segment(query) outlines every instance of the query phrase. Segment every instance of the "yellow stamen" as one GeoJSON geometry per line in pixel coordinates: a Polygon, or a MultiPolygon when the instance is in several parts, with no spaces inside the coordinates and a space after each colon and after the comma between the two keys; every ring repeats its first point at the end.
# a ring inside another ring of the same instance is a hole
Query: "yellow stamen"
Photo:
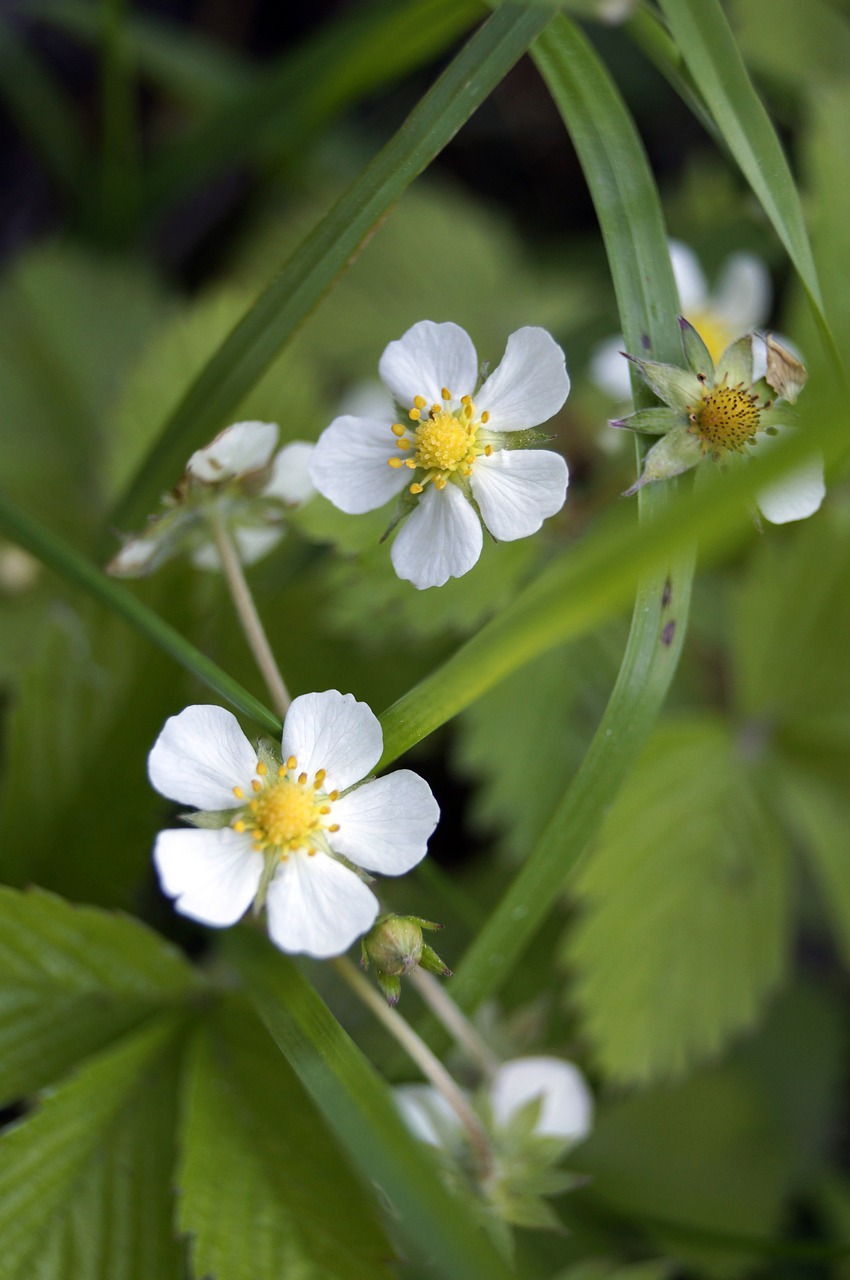
{"type": "Polygon", "coordinates": [[[265,776],[268,772],[268,767],[264,762],[260,761],[257,766],[256,773],[261,776],[265,776]]]}
{"type": "Polygon", "coordinates": [[[396,469],[401,468],[404,464],[404,460],[396,456],[393,456],[387,459],[387,463],[391,468],[396,469]]]}
{"type": "Polygon", "coordinates": [[[484,411],[481,415],[481,420],[482,424],[488,423],[490,419],[489,411],[484,411]]]}
{"type": "Polygon", "coordinates": [[[246,830],[246,824],[242,819],[235,821],[232,825],[233,829],[237,832],[242,833],[246,830]]]}
{"type": "Polygon", "coordinates": [[[441,396],[444,401],[448,401],[452,399],[450,391],[444,386],[441,390],[441,396]]]}
{"type": "Polygon", "coordinates": [[[418,421],[421,417],[421,412],[418,408],[414,408],[409,411],[408,417],[413,421],[418,421]]]}
{"type": "Polygon", "coordinates": [[[392,431],[396,436],[400,437],[404,435],[406,428],[403,424],[399,423],[394,423],[391,428],[392,431]]]}
{"type": "Polygon", "coordinates": [[[416,395],[413,400],[413,403],[415,407],[421,410],[425,407],[427,402],[425,398],[420,395],[416,395]]]}
{"type": "Polygon", "coordinates": [[[744,388],[742,383],[730,388],[724,383],[709,390],[704,391],[700,403],[689,415],[692,425],[691,430],[698,434],[704,451],[717,453],[723,450],[739,451],[746,445],[753,442],[760,423],[760,408],[757,396],[744,388]]]}
{"type": "Polygon", "coordinates": [[[409,487],[409,492],[412,494],[417,495],[423,492],[423,485],[416,483],[412,483],[409,487]]]}
{"type": "Polygon", "coordinates": [[[239,799],[244,798],[244,792],[242,788],[238,786],[234,786],[232,790],[235,797],[239,799]]]}
{"type": "Polygon", "coordinates": [[[286,766],[290,771],[294,771],[297,766],[297,761],[296,756],[292,755],[286,760],[286,766]]]}

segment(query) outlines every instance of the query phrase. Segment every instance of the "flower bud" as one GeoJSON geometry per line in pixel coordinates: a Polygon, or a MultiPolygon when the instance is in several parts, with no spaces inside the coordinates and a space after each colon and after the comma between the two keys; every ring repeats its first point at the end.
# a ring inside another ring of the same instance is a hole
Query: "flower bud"
{"type": "Polygon", "coordinates": [[[364,968],[374,965],[376,979],[390,1005],[396,1004],[400,996],[400,978],[418,965],[431,972],[450,977],[451,972],[437,955],[435,951],[424,943],[422,931],[441,929],[442,925],[417,917],[386,914],[379,917],[361,944],[361,963],[364,968]]]}

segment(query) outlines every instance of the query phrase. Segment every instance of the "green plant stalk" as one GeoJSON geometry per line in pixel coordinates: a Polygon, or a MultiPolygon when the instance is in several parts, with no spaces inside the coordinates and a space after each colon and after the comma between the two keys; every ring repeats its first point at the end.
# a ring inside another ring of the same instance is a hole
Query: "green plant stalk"
{"type": "Polygon", "coordinates": [[[140,526],[158,496],[183,470],[187,456],[219,431],[244,397],[416,176],[434,159],[550,20],[552,12],[545,6],[529,8],[505,4],[484,23],[447,68],[400,129],[292,257],[214,355],[189,388],[133,482],[109,520],[109,528],[129,529],[140,526]]]}
{"type": "Polygon", "coordinates": [[[462,1205],[444,1188],[433,1155],[406,1130],[385,1084],[290,959],[274,949],[267,940],[250,929],[234,929],[221,938],[224,956],[233,964],[267,1028],[369,1187],[376,1187],[392,1208],[392,1226],[419,1263],[427,1264],[428,1274],[447,1280],[510,1280],[512,1273],[462,1205]]]}
{"type": "Polygon", "coordinates": [[[0,490],[0,531],[40,560],[72,585],[83,590],[109,608],[236,709],[276,736],[281,732],[281,721],[257,699],[122,585],[116,582],[35,519],[22,511],[0,490]]]}

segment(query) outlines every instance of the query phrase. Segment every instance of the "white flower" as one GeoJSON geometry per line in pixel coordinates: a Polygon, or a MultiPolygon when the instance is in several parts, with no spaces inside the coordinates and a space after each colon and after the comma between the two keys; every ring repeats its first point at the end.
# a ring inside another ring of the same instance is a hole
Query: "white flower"
{"type": "Polygon", "coordinates": [[[562,407],[570,387],[562,350],[545,330],[528,326],[510,336],[501,365],[479,386],[478,358],[470,337],[457,324],[421,321],[386,347],[378,367],[386,388],[407,415],[404,422],[381,417],[338,416],[322,434],[310,460],[310,474],[317,490],[349,515],[376,509],[405,490],[417,500],[393,542],[392,561],[397,573],[420,589],[442,584],[471,570],[482,549],[481,519],[495,539],[510,541],[532,534],[564,504],[569,474],[563,457],[549,450],[513,448],[510,434],[543,424],[562,407]]]}
{"type": "Polygon", "coordinates": [[[220,927],[235,923],[253,902],[266,904],[270,937],[284,951],[322,957],[340,954],[373,925],[379,903],[357,870],[362,867],[388,875],[400,875],[421,861],[440,812],[428,785],[417,774],[403,769],[356,786],[375,767],[382,750],[382,728],[370,709],[351,695],[327,690],[294,698],[284,721],[280,763],[266,749],[254,750],[232,714],[219,706],[191,706],[167,721],[149,756],[148,771],[151,784],[164,796],[204,811],[195,829],[166,830],[157,837],[154,858],[164,891],[175,899],[178,912],[204,923],[220,927]]]}
{"type": "MultiPolygon", "coordinates": [[[[771,286],[769,274],[763,262],[753,254],[742,252],[731,255],[723,265],[715,288],[711,291],[696,254],[686,244],[670,240],[669,245],[672,268],[678,292],[681,312],[700,334],[715,362],[735,339],[765,323],[771,307],[771,286]]],[[[594,382],[617,401],[628,401],[631,396],[628,362],[623,358],[624,338],[620,335],[600,342],[591,356],[590,373],[594,382]]],[[[763,353],[763,344],[754,344],[754,355],[763,353]]]]}
{"type": "MultiPolygon", "coordinates": [[[[507,1061],[497,1068],[486,1090],[496,1137],[510,1126],[515,1115],[534,1099],[540,1099],[540,1108],[531,1131],[538,1136],[555,1138],[571,1146],[587,1137],[592,1127],[593,1099],[583,1075],[573,1063],[550,1056],[530,1056],[507,1061]]],[[[428,1085],[410,1085],[397,1088],[394,1092],[401,1113],[411,1131],[424,1142],[441,1147],[451,1144],[461,1133],[460,1121],[443,1096],[428,1085]]]]}
{"type": "Polygon", "coordinates": [[[185,551],[198,569],[218,569],[221,563],[208,528],[213,513],[223,518],[242,562],[250,565],[269,552],[283,536],[283,509],[306,502],[315,492],[307,469],[313,445],[297,440],[275,452],[279,430],[276,424],[249,420],[228,426],[207,446],[195,452],[188,461],[186,475],[175,493],[165,500],[169,511],[152,521],[143,534],[127,539],[107,568],[115,576],[133,577],[146,575],[177,554],[185,551]]]}

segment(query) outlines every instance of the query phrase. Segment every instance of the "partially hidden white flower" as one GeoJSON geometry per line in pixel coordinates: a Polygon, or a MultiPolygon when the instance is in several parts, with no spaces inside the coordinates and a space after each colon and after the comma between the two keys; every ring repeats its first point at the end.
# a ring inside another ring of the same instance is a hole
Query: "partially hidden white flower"
{"type": "Polygon", "coordinates": [[[221,563],[209,529],[212,516],[222,519],[244,564],[252,564],[270,551],[284,535],[283,517],[286,509],[306,502],[315,492],[307,470],[313,445],[297,440],[275,452],[279,431],[277,424],[250,420],[231,425],[189,459],[185,475],[173,493],[165,497],[166,513],[152,520],[145,532],[127,539],[107,568],[115,576],[133,577],[146,575],[179,553],[186,553],[197,568],[218,569],[221,563]]]}
{"type": "Polygon", "coordinates": [[[360,783],[378,763],[382,748],[382,727],[367,705],[334,690],[295,697],[285,717],[279,761],[263,743],[255,750],[231,713],[218,706],[191,706],[167,721],[148,757],[150,783],[164,796],[203,811],[188,818],[197,826],[160,832],[153,855],[164,891],[175,899],[178,912],[219,928],[237,922],[251,904],[266,905],[270,937],[282,950],[321,958],[340,954],[371,927],[379,908],[360,868],[397,877],[421,861],[440,812],[428,784],[414,772],[402,770],[360,783]]]}
{"type": "MultiPolygon", "coordinates": [[[[710,288],[697,256],[689,246],[672,239],[669,243],[671,263],[679,297],[681,313],[699,333],[713,359],[717,361],[734,340],[764,324],[769,316],[772,293],[769,273],[763,261],[754,254],[743,252],[734,253],[724,262],[714,288],[710,288]]],[[[591,355],[590,374],[594,382],[615,400],[625,402],[631,398],[631,386],[627,361],[623,359],[624,337],[620,335],[602,341],[591,355]]],[[[764,343],[755,343],[754,356],[763,360],[764,343]]],[[[763,376],[763,365],[756,368],[755,377],[763,376]]]]}
{"type": "MultiPolygon", "coordinates": [[[[510,1060],[498,1066],[485,1092],[496,1136],[511,1125],[513,1118],[532,1101],[539,1100],[539,1108],[532,1130],[537,1136],[554,1138],[571,1147],[586,1138],[591,1131],[593,1119],[593,1097],[583,1075],[573,1063],[549,1055],[539,1055],[510,1060]]],[[[460,1121],[443,1096],[429,1085],[408,1085],[394,1090],[398,1107],[410,1130],[423,1141],[436,1146],[444,1146],[461,1134],[460,1121]]]]}
{"type": "Polygon", "coordinates": [[[564,504],[569,473],[563,457],[549,450],[523,448],[517,434],[544,423],[562,408],[570,387],[562,350],[545,330],[527,326],[510,336],[501,364],[480,386],[477,350],[466,332],[456,324],[421,321],[386,347],[379,364],[380,377],[402,411],[400,419],[346,415],[337,417],[321,435],[310,460],[310,474],[317,490],[347,514],[360,514],[377,508],[402,493],[412,506],[393,542],[391,557],[397,573],[419,589],[438,586],[469,571],[478,560],[483,544],[481,520],[496,540],[511,541],[535,533],[564,504]]]}

